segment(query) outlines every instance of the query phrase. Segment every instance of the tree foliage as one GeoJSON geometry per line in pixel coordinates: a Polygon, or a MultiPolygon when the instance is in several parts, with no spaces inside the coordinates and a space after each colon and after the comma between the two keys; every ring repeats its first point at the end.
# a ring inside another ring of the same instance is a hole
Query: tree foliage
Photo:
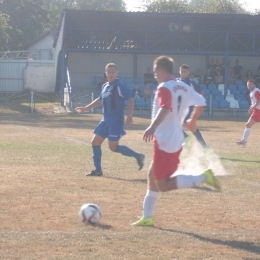
{"type": "Polygon", "coordinates": [[[175,13],[198,13],[231,14],[237,14],[248,13],[245,8],[243,4],[238,0],[181,0],[142,0],[142,7],[144,11],[152,12],[175,13]]]}
{"type": "Polygon", "coordinates": [[[156,1],[150,2],[146,9],[147,12],[151,12],[168,13],[185,13],[190,11],[189,8],[188,2],[185,0],[158,0],[156,1]]]}
{"type": "Polygon", "coordinates": [[[76,8],[78,9],[87,10],[91,10],[110,11],[126,11],[126,5],[124,1],[120,0],[94,0],[90,1],[84,0],[78,0],[76,3],[76,8]]]}
{"type": "Polygon", "coordinates": [[[8,15],[4,14],[5,13],[0,12],[0,44],[0,51],[6,50],[8,47],[9,40],[9,36],[7,30],[10,29],[8,23],[9,19],[8,15]]]}
{"type": "Polygon", "coordinates": [[[101,10],[112,11],[126,11],[126,6],[124,0],[91,0],[93,1],[85,0],[0,0],[0,43],[1,45],[0,50],[20,50],[26,48],[31,41],[45,31],[52,28],[58,28],[61,18],[63,10],[71,8],[76,9],[101,10]]]}
{"type": "Polygon", "coordinates": [[[14,50],[21,49],[33,38],[40,34],[44,29],[44,25],[48,22],[47,16],[47,12],[43,8],[43,0],[37,0],[39,1],[31,0],[2,0],[0,3],[0,11],[9,17],[9,22],[8,20],[9,27],[6,31],[9,36],[9,50],[14,50]]]}
{"type": "Polygon", "coordinates": [[[247,13],[245,7],[241,4],[239,0],[190,0],[190,5],[193,11],[197,13],[203,13],[222,14],[240,14],[247,13]]]}

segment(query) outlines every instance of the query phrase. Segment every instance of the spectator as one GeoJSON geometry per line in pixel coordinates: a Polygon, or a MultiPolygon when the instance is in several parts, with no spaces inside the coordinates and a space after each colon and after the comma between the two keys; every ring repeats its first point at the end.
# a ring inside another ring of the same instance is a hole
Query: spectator
{"type": "Polygon", "coordinates": [[[144,75],[144,81],[145,85],[148,83],[156,83],[156,81],[152,72],[151,67],[149,67],[148,66],[147,71],[144,75]]]}
{"type": "Polygon", "coordinates": [[[208,87],[208,85],[213,83],[214,81],[214,79],[210,69],[208,69],[204,77],[204,82],[208,87]]]}
{"type": "Polygon", "coordinates": [[[233,68],[231,67],[229,67],[228,72],[228,83],[229,85],[234,84],[235,84],[235,80],[236,80],[233,70],[233,68]]]}
{"type": "Polygon", "coordinates": [[[103,84],[105,83],[104,80],[104,79],[105,78],[101,77],[100,76],[99,81],[97,84],[97,88],[99,92],[101,92],[103,84]]]}
{"type": "Polygon", "coordinates": [[[201,73],[200,69],[197,69],[196,71],[195,78],[197,79],[198,83],[199,84],[204,82],[204,77],[201,73]]]}
{"type": "Polygon", "coordinates": [[[136,84],[133,90],[132,91],[132,92],[134,96],[134,98],[135,100],[141,98],[141,91],[138,84],[136,84]]]}
{"type": "Polygon", "coordinates": [[[236,60],[235,62],[235,66],[233,68],[236,79],[241,79],[242,77],[242,67],[239,63],[239,60],[236,60]]]}
{"type": "Polygon", "coordinates": [[[246,73],[244,80],[244,81],[246,85],[249,79],[253,79],[254,77],[251,70],[248,70],[246,73]]]}
{"type": "Polygon", "coordinates": [[[215,82],[217,85],[218,87],[218,85],[223,83],[224,82],[223,75],[222,75],[220,70],[217,70],[217,73],[215,77],[215,82]]]}
{"type": "Polygon", "coordinates": [[[108,81],[107,78],[106,73],[104,73],[103,82],[103,84],[107,82],[108,81]]]}
{"type": "Polygon", "coordinates": [[[198,79],[196,78],[195,77],[194,73],[190,73],[189,78],[190,76],[190,79],[198,84],[198,79]]]}
{"type": "Polygon", "coordinates": [[[258,68],[257,73],[254,77],[256,83],[256,87],[259,88],[260,86],[260,68],[258,68]]]}
{"type": "Polygon", "coordinates": [[[151,98],[152,92],[150,88],[150,85],[148,84],[146,84],[144,91],[144,98],[145,100],[151,98]]]}
{"type": "Polygon", "coordinates": [[[226,59],[224,56],[222,59],[221,70],[221,72],[224,78],[225,78],[226,70],[226,65],[227,65],[228,69],[230,66],[230,61],[231,63],[230,59],[227,63],[227,64],[226,63],[226,59]]]}
{"type": "Polygon", "coordinates": [[[216,76],[218,71],[221,71],[222,65],[221,63],[220,65],[220,60],[218,59],[216,59],[215,70],[215,76],[216,76]]]}
{"type": "Polygon", "coordinates": [[[209,71],[210,69],[211,75],[214,75],[215,71],[215,65],[213,57],[210,61],[210,63],[208,67],[209,71]]]}

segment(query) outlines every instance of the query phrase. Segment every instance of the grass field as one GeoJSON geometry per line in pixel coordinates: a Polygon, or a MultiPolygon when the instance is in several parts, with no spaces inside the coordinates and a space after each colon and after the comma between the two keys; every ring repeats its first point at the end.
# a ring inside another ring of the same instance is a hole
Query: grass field
{"type": "Polygon", "coordinates": [[[155,212],[155,227],[134,227],[130,225],[142,211],[143,198],[146,192],[146,176],[152,154],[152,144],[147,144],[142,141],[143,132],[150,122],[149,118],[135,117],[133,126],[126,129],[128,133],[120,142],[146,155],[146,165],[140,173],[134,159],[121,156],[108,150],[107,141],[103,145],[103,177],[85,177],[86,172],[92,170],[92,152],[90,144],[93,129],[101,118],[101,115],[54,114],[45,108],[34,114],[8,109],[0,106],[0,172],[1,176],[0,195],[0,259],[246,259],[260,259],[260,180],[259,124],[253,128],[247,148],[238,147],[235,143],[236,139],[241,138],[247,116],[224,116],[202,117],[199,122],[199,126],[205,139],[212,149],[206,157],[200,157],[201,152],[194,139],[184,148],[180,170],[186,173],[193,173],[209,166],[213,168],[222,184],[223,192],[218,193],[205,185],[161,194],[155,212]],[[104,215],[97,226],[85,225],[79,219],[78,212],[82,204],[90,202],[98,204],[104,215]]]}

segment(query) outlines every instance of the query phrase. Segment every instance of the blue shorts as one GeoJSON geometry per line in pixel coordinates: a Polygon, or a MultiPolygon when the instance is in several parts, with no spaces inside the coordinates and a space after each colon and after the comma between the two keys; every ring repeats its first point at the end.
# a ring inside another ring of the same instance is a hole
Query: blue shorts
{"type": "Polygon", "coordinates": [[[109,141],[118,141],[121,137],[125,135],[126,133],[124,130],[124,123],[115,122],[113,123],[108,123],[104,121],[100,121],[99,125],[95,128],[94,133],[97,135],[101,136],[103,139],[108,138],[109,141]]]}

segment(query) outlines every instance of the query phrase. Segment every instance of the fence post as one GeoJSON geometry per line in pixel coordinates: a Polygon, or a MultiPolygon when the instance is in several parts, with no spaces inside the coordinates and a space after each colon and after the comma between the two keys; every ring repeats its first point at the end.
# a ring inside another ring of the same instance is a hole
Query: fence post
{"type": "Polygon", "coordinates": [[[213,115],[212,102],[212,95],[210,95],[210,101],[209,99],[210,103],[209,106],[210,104],[210,109],[209,107],[210,111],[210,115],[213,115]]]}

